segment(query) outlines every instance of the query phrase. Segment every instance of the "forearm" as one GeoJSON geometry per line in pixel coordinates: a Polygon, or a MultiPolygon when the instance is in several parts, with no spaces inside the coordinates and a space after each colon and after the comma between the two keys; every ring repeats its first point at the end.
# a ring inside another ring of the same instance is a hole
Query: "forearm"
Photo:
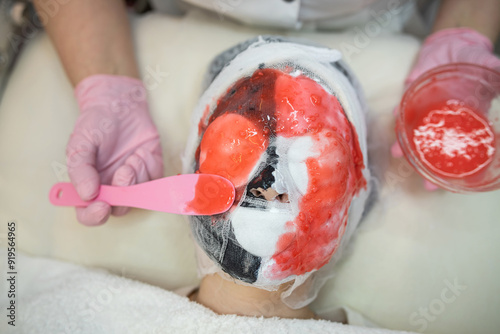
{"type": "MultiPolygon", "coordinates": [[[[131,33],[125,6],[123,0],[73,0],[59,6],[58,12],[47,20],[45,28],[57,51],[71,83],[75,86],[83,79],[94,74],[109,74],[135,77],[139,76],[131,37],[131,33]]],[[[35,7],[42,11],[46,0],[34,0],[35,7]]]]}
{"type": "Polygon", "coordinates": [[[447,28],[468,27],[473,29],[486,36],[495,44],[500,32],[500,0],[442,0],[440,8],[433,28],[433,32],[447,28]]]}

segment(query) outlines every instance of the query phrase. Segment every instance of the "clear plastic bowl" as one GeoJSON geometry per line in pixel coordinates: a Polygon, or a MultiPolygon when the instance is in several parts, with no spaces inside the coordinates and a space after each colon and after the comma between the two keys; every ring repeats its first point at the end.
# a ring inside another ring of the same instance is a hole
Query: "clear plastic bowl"
{"type": "Polygon", "coordinates": [[[453,192],[464,193],[482,192],[500,189],[500,72],[476,65],[461,63],[455,63],[438,67],[424,74],[409,86],[402,99],[396,121],[396,136],[404,155],[411,165],[426,179],[442,188],[453,192]],[[495,136],[494,146],[495,150],[490,163],[482,169],[473,174],[462,177],[449,177],[436,172],[425,163],[421,159],[412,140],[414,131],[424,114],[441,106],[450,100],[454,100],[471,110],[479,114],[484,119],[488,121],[495,136]]]}

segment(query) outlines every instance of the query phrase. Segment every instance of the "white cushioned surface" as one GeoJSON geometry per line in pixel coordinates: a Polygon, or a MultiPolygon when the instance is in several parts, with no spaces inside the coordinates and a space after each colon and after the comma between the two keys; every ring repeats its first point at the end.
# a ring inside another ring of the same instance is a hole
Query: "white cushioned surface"
{"type": "MultiPolygon", "coordinates": [[[[413,37],[400,35],[380,35],[370,40],[369,44],[347,59],[363,85],[373,120],[370,124],[373,135],[368,144],[374,154],[373,164],[380,176],[381,191],[379,199],[362,224],[350,252],[338,266],[336,277],[326,284],[313,306],[320,313],[340,305],[346,305],[387,328],[421,331],[425,324],[426,332],[455,333],[496,333],[500,327],[497,311],[500,307],[500,267],[497,262],[500,251],[500,192],[464,196],[440,191],[428,193],[423,190],[420,179],[405,161],[390,158],[389,148],[394,139],[392,110],[402,94],[402,85],[420,45],[413,37]],[[454,290],[447,286],[460,285],[454,290]],[[428,308],[428,316],[421,313],[428,308]]],[[[47,35],[41,34],[29,43],[18,63],[5,92],[0,108],[0,233],[5,233],[7,220],[17,220],[18,249],[29,253],[107,269],[119,274],[168,289],[197,284],[193,244],[184,218],[164,213],[133,210],[125,217],[111,219],[103,226],[91,228],[78,224],[72,208],[53,207],[48,200],[49,189],[56,182],[69,180],[64,168],[66,144],[77,116],[77,109],[71,88],[47,35]]],[[[180,155],[184,148],[191,112],[197,101],[204,72],[211,59],[219,52],[243,40],[261,33],[276,33],[310,39],[331,47],[355,46],[355,33],[293,33],[252,29],[194,13],[182,18],[173,18],[155,14],[134,19],[134,30],[141,72],[149,84],[151,114],[159,129],[163,145],[166,176],[178,174],[181,169],[180,155]],[[154,86],[148,72],[156,69],[169,74],[154,86]]]]}

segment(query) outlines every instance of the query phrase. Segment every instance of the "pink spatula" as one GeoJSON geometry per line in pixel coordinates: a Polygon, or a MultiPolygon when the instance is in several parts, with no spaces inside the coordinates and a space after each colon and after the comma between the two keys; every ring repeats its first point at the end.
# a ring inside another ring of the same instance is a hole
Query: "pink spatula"
{"type": "Polygon", "coordinates": [[[213,215],[227,211],[234,202],[235,192],[233,184],[228,180],[220,176],[208,174],[184,174],[155,180],[126,187],[121,187],[101,185],[99,195],[94,200],[89,202],[81,200],[71,183],[57,183],[51,189],[49,195],[50,202],[57,206],[72,206],[85,207],[94,201],[103,201],[113,206],[123,206],[186,215],[213,215]]]}

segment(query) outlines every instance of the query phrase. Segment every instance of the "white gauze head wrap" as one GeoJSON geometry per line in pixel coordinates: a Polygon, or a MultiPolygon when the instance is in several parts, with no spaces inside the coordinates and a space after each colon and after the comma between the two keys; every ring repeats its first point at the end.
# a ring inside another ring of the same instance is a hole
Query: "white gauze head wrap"
{"type": "Polygon", "coordinates": [[[331,276],[333,266],[360,221],[369,191],[370,173],[368,169],[366,141],[365,107],[360,89],[353,74],[341,60],[340,51],[297,43],[277,37],[261,37],[242,43],[218,56],[212,63],[207,76],[208,85],[193,113],[192,125],[183,161],[183,172],[218,174],[232,181],[237,191],[235,203],[229,211],[217,216],[190,216],[191,231],[198,246],[199,274],[204,275],[224,272],[241,283],[275,291],[282,283],[294,282],[282,295],[283,301],[293,308],[299,308],[311,302],[327,278],[331,276]]]}

